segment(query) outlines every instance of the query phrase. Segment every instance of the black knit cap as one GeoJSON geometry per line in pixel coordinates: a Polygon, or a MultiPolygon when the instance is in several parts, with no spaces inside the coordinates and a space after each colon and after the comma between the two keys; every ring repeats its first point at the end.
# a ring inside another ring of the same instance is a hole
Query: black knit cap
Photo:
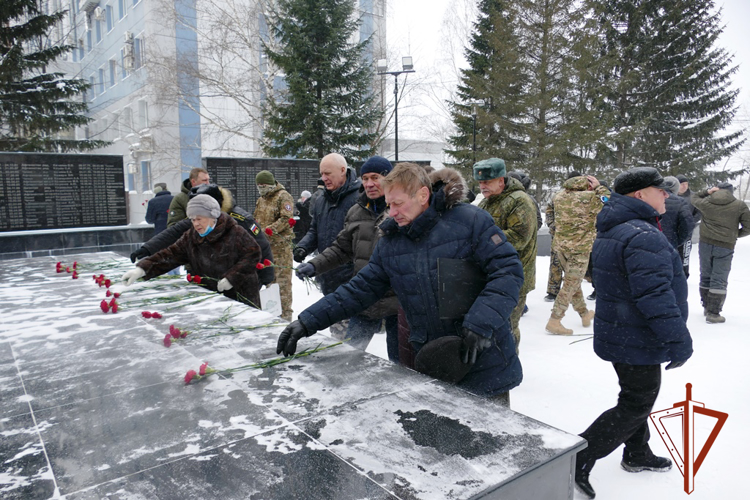
{"type": "Polygon", "coordinates": [[[223,202],[223,196],[220,189],[218,185],[214,184],[202,184],[192,188],[189,194],[189,198],[193,199],[192,198],[200,194],[206,194],[210,196],[216,200],[219,204],[221,206],[223,202]]]}
{"type": "Polygon", "coordinates": [[[676,175],[677,180],[681,183],[685,182],[689,182],[689,180],[686,176],[682,174],[677,174],[679,175],[676,175]]]}
{"type": "Polygon", "coordinates": [[[624,195],[643,189],[650,187],[654,187],[664,190],[668,190],[668,187],[657,169],[652,167],[635,167],[618,175],[614,181],[614,191],[619,194],[624,195]]]}

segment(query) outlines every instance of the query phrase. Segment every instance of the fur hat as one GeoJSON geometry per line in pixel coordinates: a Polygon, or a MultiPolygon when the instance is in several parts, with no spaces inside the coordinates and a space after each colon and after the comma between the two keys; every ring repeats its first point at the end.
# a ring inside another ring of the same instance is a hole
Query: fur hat
{"type": "Polygon", "coordinates": [[[384,176],[388,174],[393,168],[391,162],[385,158],[381,156],[372,156],[363,164],[360,170],[360,177],[368,173],[376,173],[384,176]]]}
{"type": "Polygon", "coordinates": [[[643,189],[650,187],[654,187],[665,190],[668,189],[662,177],[656,168],[650,167],[634,167],[620,174],[614,179],[614,191],[619,194],[624,195],[643,189]]]}
{"type": "Polygon", "coordinates": [[[221,212],[219,204],[214,198],[206,194],[198,194],[189,201],[187,207],[187,214],[188,218],[192,218],[198,216],[208,217],[214,219],[219,219],[221,212]]]}
{"type": "Polygon", "coordinates": [[[676,177],[672,176],[668,176],[664,178],[664,182],[666,186],[668,191],[673,194],[678,194],[680,183],[676,177]]]}
{"type": "Polygon", "coordinates": [[[276,184],[274,176],[270,171],[264,170],[257,174],[255,179],[256,185],[270,185],[272,186],[276,184]]]}
{"type": "Polygon", "coordinates": [[[732,192],[734,191],[734,186],[730,183],[726,182],[722,182],[716,185],[720,189],[724,189],[729,191],[732,192]]]}
{"type": "Polygon", "coordinates": [[[506,166],[504,160],[497,158],[489,158],[491,159],[482,160],[476,163],[473,168],[473,175],[475,180],[480,181],[485,181],[507,176],[506,175],[506,166]]]}

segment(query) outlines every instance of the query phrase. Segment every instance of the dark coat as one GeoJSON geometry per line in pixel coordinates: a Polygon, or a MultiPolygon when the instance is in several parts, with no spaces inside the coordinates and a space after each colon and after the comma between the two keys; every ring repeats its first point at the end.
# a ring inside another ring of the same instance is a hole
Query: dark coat
{"type": "Polygon", "coordinates": [[[672,246],[677,248],[685,243],[692,235],[695,223],[692,213],[692,207],[687,201],[675,194],[670,194],[665,201],[666,207],[666,213],[662,215],[660,223],[662,231],[672,246]]]}
{"type": "MultiPolygon", "coordinates": [[[[348,263],[354,263],[353,275],[359,272],[368,262],[380,237],[380,233],[377,224],[387,216],[384,197],[377,200],[370,200],[363,192],[354,206],[348,211],[343,228],[332,245],[309,262],[315,267],[316,273],[322,273],[348,263]]],[[[393,292],[389,291],[385,297],[362,313],[363,315],[373,319],[382,318],[397,314],[398,310],[398,300],[393,292]]]]}
{"type": "MultiPolygon", "coordinates": [[[[261,250],[261,259],[274,261],[269,241],[264,233],[251,215],[241,207],[235,205],[230,191],[220,187],[223,198],[221,209],[231,217],[254,238],[261,250]]],[[[153,255],[178,241],[183,234],[192,228],[192,222],[188,219],[183,219],[141,245],[153,255]]],[[[274,282],[275,276],[273,266],[268,266],[258,272],[259,285],[268,285],[274,282]]]]}
{"type": "Polygon", "coordinates": [[[293,229],[294,233],[294,237],[293,242],[296,244],[306,235],[309,229],[312,218],[311,214],[310,214],[311,198],[307,198],[304,202],[297,201],[295,204],[296,212],[298,219],[293,229]]]}
{"type": "Polygon", "coordinates": [[[696,225],[701,221],[702,217],[701,213],[692,203],[692,192],[689,188],[683,193],[677,195],[686,201],[690,206],[691,211],[694,221],[696,225]]]}
{"type": "Polygon", "coordinates": [[[173,198],[170,191],[164,190],[159,192],[148,202],[145,220],[150,224],[154,224],[154,235],[158,234],[166,230],[170,204],[173,198]]]}
{"type": "Polygon", "coordinates": [[[735,198],[731,191],[724,189],[720,189],[709,195],[707,190],[692,195],[692,204],[701,212],[703,220],[700,231],[700,241],[712,245],[730,249],[735,249],[737,238],[746,236],[750,234],[750,210],[744,202],[735,198]]]}
{"type": "MultiPolygon", "coordinates": [[[[314,251],[322,252],[334,242],[338,234],[343,228],[346,215],[349,209],[356,203],[361,182],[353,169],[349,168],[347,172],[347,179],[341,187],[331,192],[327,190],[311,205],[312,220],[308,232],[297,245],[307,250],[308,254],[314,251]]],[[[315,277],[324,294],[330,293],[351,278],[353,273],[353,265],[347,264],[315,277]]]]}
{"type": "Polygon", "coordinates": [[[517,303],[523,280],[522,266],[516,252],[488,213],[470,204],[459,203],[464,197],[465,185],[459,174],[450,168],[431,173],[434,189],[429,207],[408,226],[399,227],[393,219],[387,219],[380,226],[384,233],[379,241],[369,262],[351,281],[301,313],[298,318],[310,330],[316,331],[361,312],[379,299],[391,288],[395,291],[411,326],[410,341],[417,352],[425,343],[443,336],[457,335],[464,326],[484,337],[492,339],[492,346],[482,351],[469,372],[458,385],[478,395],[490,396],[505,392],[520,384],[522,371],[509,325],[510,314],[517,303]],[[475,262],[488,276],[489,282],[462,321],[440,320],[438,310],[437,258],[466,259],[475,262]]]}
{"type": "Polygon", "coordinates": [[[606,361],[637,365],[654,365],[669,361],[685,361],[692,355],[692,341],[686,323],[688,317],[687,286],[680,256],[657,227],[658,213],[649,205],[641,200],[612,193],[610,200],[605,204],[597,217],[597,235],[593,248],[593,275],[596,285],[596,311],[594,325],[594,349],[597,355],[606,361]]]}
{"type": "Polygon", "coordinates": [[[227,297],[260,308],[259,286],[256,267],[261,257],[260,247],[253,238],[228,215],[222,212],[213,231],[203,238],[192,228],[184,233],[177,242],[149,257],[135,264],[146,272],[144,279],[148,280],[165,273],[181,265],[189,264],[194,274],[204,278],[202,286],[215,291],[219,280],[226,278],[234,287],[222,293],[227,297]]]}

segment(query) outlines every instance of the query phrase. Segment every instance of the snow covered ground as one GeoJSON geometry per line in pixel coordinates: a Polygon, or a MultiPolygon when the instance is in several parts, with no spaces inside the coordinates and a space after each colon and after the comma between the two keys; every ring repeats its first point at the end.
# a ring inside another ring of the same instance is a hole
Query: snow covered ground
{"type": "MultiPolygon", "coordinates": [[[[722,325],[710,325],[705,322],[698,294],[699,264],[697,243],[692,250],[689,283],[690,317],[688,323],[694,342],[694,354],[685,366],[663,373],[662,388],[654,410],[661,410],[685,400],[685,384],[692,383],[692,400],[704,403],[705,407],[730,414],[728,419],[697,474],[691,499],[747,499],[741,467],[744,446],[750,445],[748,382],[750,382],[750,364],[747,359],[750,349],[750,237],[738,241],[729,282],[728,294],[723,313],[728,321],[722,325]]],[[[590,338],[578,334],[593,333],[593,328],[582,328],[578,315],[571,308],[563,320],[564,326],[574,329],[576,336],[560,337],[547,334],[544,329],[552,304],[545,301],[549,257],[538,257],[536,288],[528,297],[529,312],[522,318],[520,353],[524,371],[524,382],[511,392],[511,403],[514,410],[571,433],[579,434],[603,411],[615,405],[618,392],[617,379],[612,365],[595,356],[590,338]]],[[[609,500],[652,499],[686,499],[682,476],[676,467],[666,473],[645,472],[633,474],[620,469],[621,453],[620,449],[598,462],[591,475],[591,482],[597,493],[597,499],[609,500]]],[[[322,296],[319,291],[294,278],[294,309],[297,314],[322,296]]],[[[696,446],[702,446],[714,425],[715,419],[696,414],[695,434],[696,446]]],[[[386,359],[385,334],[374,336],[367,351],[386,359]]],[[[652,425],[650,445],[656,454],[669,457],[667,449],[652,425]]],[[[679,436],[681,422],[677,419],[666,428],[672,436],[679,436]]],[[[584,282],[584,295],[591,293],[591,286],[584,282]]],[[[577,492],[575,498],[585,498],[577,492]]]]}

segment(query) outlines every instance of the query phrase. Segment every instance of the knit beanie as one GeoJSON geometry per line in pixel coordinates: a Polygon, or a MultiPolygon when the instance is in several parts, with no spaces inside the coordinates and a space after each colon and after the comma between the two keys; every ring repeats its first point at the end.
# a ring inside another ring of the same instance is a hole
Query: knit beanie
{"type": "Polygon", "coordinates": [[[678,194],[680,185],[679,181],[676,177],[672,176],[664,177],[664,182],[668,191],[673,194],[678,194]]]}
{"type": "Polygon", "coordinates": [[[734,186],[730,183],[726,182],[722,182],[717,185],[718,188],[721,189],[727,190],[731,192],[735,191],[734,190],[734,186]]]}
{"type": "Polygon", "coordinates": [[[385,176],[393,169],[391,162],[385,158],[381,156],[373,156],[366,161],[362,166],[360,170],[360,176],[370,173],[376,173],[385,176]]]}
{"type": "Polygon", "coordinates": [[[255,180],[257,185],[275,185],[276,182],[273,174],[270,171],[264,170],[258,173],[255,180]]]}
{"type": "Polygon", "coordinates": [[[221,211],[218,202],[212,197],[206,194],[199,194],[188,201],[187,210],[187,215],[189,219],[197,216],[201,216],[216,219],[220,218],[221,211]]]}

